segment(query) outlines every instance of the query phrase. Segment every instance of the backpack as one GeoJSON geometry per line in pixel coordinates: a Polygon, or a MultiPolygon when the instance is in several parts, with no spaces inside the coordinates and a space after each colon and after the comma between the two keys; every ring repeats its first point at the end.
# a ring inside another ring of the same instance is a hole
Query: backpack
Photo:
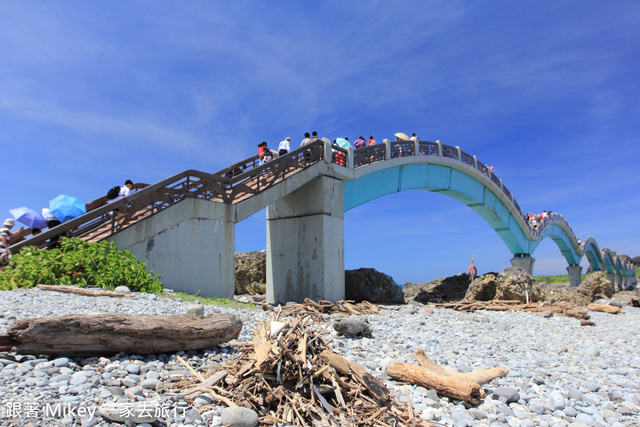
{"type": "Polygon", "coordinates": [[[109,190],[107,194],[107,198],[110,200],[117,198],[120,192],[121,187],[119,186],[115,186],[109,190]]]}

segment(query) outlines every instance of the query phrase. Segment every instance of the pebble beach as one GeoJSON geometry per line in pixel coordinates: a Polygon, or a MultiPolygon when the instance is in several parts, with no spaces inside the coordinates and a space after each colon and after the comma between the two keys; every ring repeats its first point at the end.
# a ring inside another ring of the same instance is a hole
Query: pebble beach
{"type": "MultiPolygon", "coordinates": [[[[412,304],[381,307],[382,315],[367,315],[373,333],[368,337],[343,337],[328,327],[326,333],[335,352],[359,363],[392,390],[400,401],[411,400],[415,414],[437,425],[458,426],[640,426],[640,308],[625,306],[622,314],[590,313],[594,326],[582,326],[575,318],[520,312],[481,311],[472,313],[412,304]],[[406,386],[386,377],[385,368],[391,362],[416,362],[413,352],[420,348],[437,364],[449,370],[464,372],[496,367],[507,368],[510,374],[482,386],[487,395],[479,405],[472,405],[443,396],[419,386],[406,386]]],[[[196,370],[203,372],[229,359],[235,351],[229,344],[223,344],[209,349],[171,354],[142,355],[122,354],[88,358],[44,357],[37,355],[0,353],[0,426],[123,426],[98,414],[101,405],[139,402],[159,402],[164,409],[162,422],[137,423],[142,426],[223,425],[223,406],[212,406],[204,412],[197,409],[214,403],[206,395],[187,403],[181,396],[164,393],[163,388],[191,375],[178,356],[196,370]]],[[[0,333],[4,333],[14,321],[21,318],[96,313],[162,314],[184,314],[194,303],[148,294],[136,294],[131,298],[90,297],[35,289],[0,291],[0,333]]],[[[267,313],[258,309],[236,309],[205,304],[205,314],[233,313],[245,323],[237,341],[249,341],[252,335],[250,325],[259,320],[267,320],[267,313]]]]}

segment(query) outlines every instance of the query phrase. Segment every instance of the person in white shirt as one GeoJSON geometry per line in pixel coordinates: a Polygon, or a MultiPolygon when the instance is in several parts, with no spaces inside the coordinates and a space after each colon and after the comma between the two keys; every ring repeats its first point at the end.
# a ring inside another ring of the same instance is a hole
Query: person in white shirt
{"type": "Polygon", "coordinates": [[[279,143],[278,150],[278,156],[281,156],[288,153],[290,150],[290,144],[291,138],[287,136],[284,140],[279,143]]]}
{"type": "Polygon", "coordinates": [[[120,189],[119,193],[117,197],[113,199],[108,201],[107,203],[111,203],[121,199],[128,196],[130,192],[133,188],[133,183],[131,180],[127,180],[123,186],[120,189]]]}

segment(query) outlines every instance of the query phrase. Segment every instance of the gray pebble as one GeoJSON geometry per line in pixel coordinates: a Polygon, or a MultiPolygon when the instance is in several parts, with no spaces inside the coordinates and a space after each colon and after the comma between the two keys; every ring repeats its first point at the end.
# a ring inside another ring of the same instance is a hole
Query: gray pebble
{"type": "Polygon", "coordinates": [[[565,399],[561,392],[554,390],[549,395],[547,401],[547,407],[552,411],[565,409],[565,399]]]}
{"type": "Polygon", "coordinates": [[[235,427],[254,427],[258,425],[258,414],[254,411],[248,408],[240,407],[227,407],[222,410],[220,415],[221,417],[221,423],[226,426],[235,427]]]}

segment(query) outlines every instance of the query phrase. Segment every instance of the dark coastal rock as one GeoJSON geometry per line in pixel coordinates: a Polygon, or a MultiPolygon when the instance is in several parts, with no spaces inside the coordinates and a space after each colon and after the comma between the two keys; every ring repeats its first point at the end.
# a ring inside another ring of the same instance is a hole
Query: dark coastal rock
{"type": "Polygon", "coordinates": [[[404,303],[403,293],[402,290],[393,278],[372,268],[362,268],[355,270],[345,270],[345,298],[348,300],[353,300],[357,302],[366,301],[373,303],[380,303],[397,304],[404,303]]]}
{"type": "Polygon", "coordinates": [[[243,253],[237,253],[235,256],[235,294],[239,295],[250,294],[248,295],[266,294],[266,250],[243,253]]]}
{"type": "Polygon", "coordinates": [[[470,283],[470,275],[462,273],[448,278],[440,278],[424,284],[416,283],[408,283],[403,286],[404,299],[406,302],[411,301],[416,301],[421,303],[434,302],[438,303],[448,301],[460,300],[464,298],[470,283]]]}

